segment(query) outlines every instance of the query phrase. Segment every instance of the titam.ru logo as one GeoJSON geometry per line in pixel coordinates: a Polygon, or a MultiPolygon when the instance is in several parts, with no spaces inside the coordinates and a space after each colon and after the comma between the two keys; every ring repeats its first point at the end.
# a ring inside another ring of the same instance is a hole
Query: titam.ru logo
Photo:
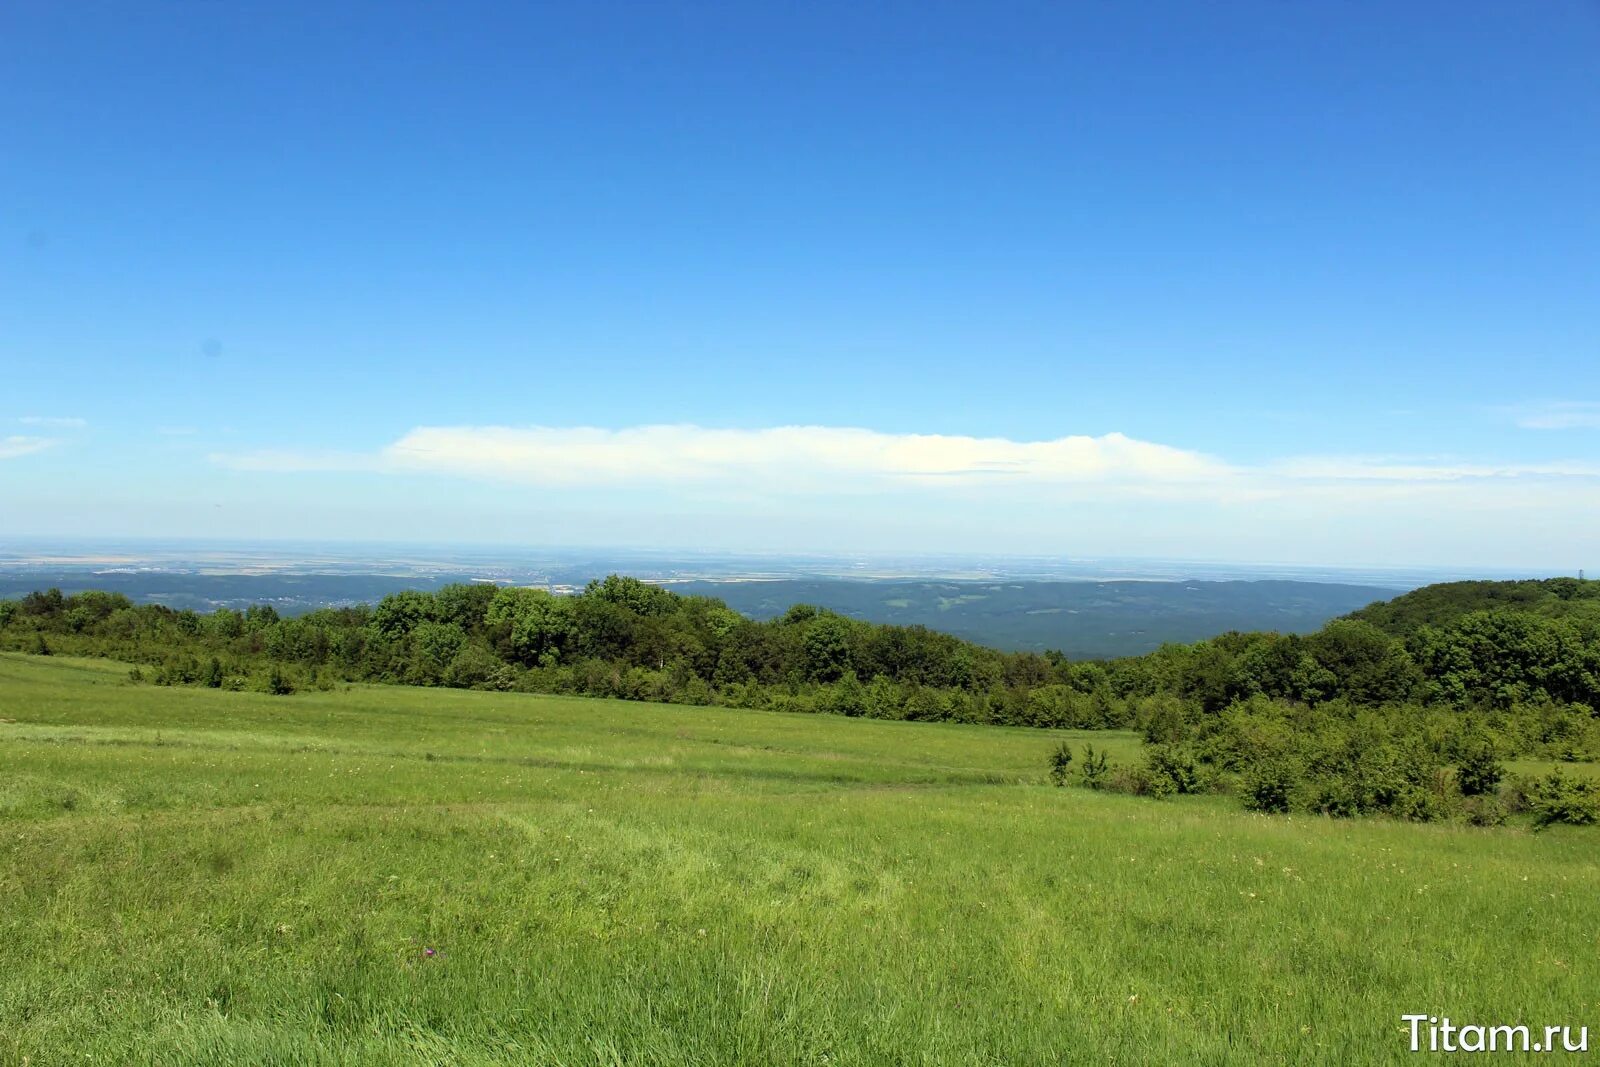
{"type": "Polygon", "coordinates": [[[1401,1015],[1402,1022],[1408,1024],[1410,1052],[1566,1052],[1570,1053],[1587,1052],[1589,1045],[1588,1027],[1564,1025],[1531,1026],[1526,1024],[1455,1024],[1450,1018],[1423,1014],[1401,1015]]]}

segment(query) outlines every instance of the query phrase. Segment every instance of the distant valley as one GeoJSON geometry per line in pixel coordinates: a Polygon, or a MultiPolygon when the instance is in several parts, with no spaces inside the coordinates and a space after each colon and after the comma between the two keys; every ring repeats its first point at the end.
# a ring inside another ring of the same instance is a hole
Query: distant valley
{"type": "Polygon", "coordinates": [[[1397,595],[1393,586],[1285,579],[1092,579],[872,577],[795,576],[743,578],[724,571],[640,565],[643,561],[568,561],[554,566],[491,566],[460,560],[433,562],[408,560],[303,562],[289,565],[233,560],[195,563],[106,561],[55,564],[0,562],[0,598],[14,598],[36,589],[58,587],[69,593],[94,588],[123,594],[136,602],[203,611],[268,602],[283,615],[297,615],[323,607],[372,603],[403,589],[433,590],[463,580],[537,586],[566,593],[611,570],[638,574],[680,593],[716,597],[754,619],[772,618],[800,602],[871,622],[924,626],[1011,652],[1057,650],[1078,659],[1142,654],[1168,642],[1192,642],[1234,629],[1312,632],[1329,619],[1397,595]]]}
{"type": "Polygon", "coordinates": [[[785,580],[777,581],[689,581],[668,584],[675,592],[716,597],[757,620],[781,615],[793,603],[809,603],[870,622],[928,626],[982,644],[1013,651],[1059,650],[1073,658],[1105,658],[1149,652],[1167,642],[1194,642],[1231,630],[1313,631],[1332,618],[1395,595],[1395,590],[1372,586],[1282,580],[1172,581],[927,581],[785,580]]]}

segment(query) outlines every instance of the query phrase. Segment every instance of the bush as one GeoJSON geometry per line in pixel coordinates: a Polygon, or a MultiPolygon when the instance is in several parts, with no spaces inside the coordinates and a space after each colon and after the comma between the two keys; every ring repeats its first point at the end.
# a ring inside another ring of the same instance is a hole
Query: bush
{"type": "Polygon", "coordinates": [[[1092,789],[1102,789],[1106,784],[1110,768],[1108,756],[1104,751],[1097,751],[1092,744],[1085,744],[1081,772],[1085,785],[1092,789]]]}
{"type": "Polygon", "coordinates": [[[1070,746],[1065,742],[1061,742],[1050,756],[1050,777],[1053,783],[1059,787],[1065,785],[1073,756],[1070,746]]]}
{"type": "Polygon", "coordinates": [[[267,684],[267,692],[273,695],[289,695],[295,692],[295,688],[292,682],[278,666],[274,665],[269,674],[267,684]]]}
{"type": "Polygon", "coordinates": [[[1600,783],[1569,778],[1559,769],[1529,784],[1527,795],[1537,830],[1554,824],[1593,825],[1600,822],[1600,783]]]}
{"type": "Polygon", "coordinates": [[[822,704],[823,708],[832,713],[852,717],[859,717],[867,711],[867,689],[860,681],[854,671],[846,671],[838,681],[825,689],[822,704]]]}
{"type": "Polygon", "coordinates": [[[1306,793],[1306,806],[1311,812],[1337,818],[1350,818],[1362,813],[1363,809],[1357,791],[1350,781],[1339,777],[1322,778],[1312,784],[1306,793]]]}
{"type": "Polygon", "coordinates": [[[1478,737],[1467,743],[1459,758],[1456,777],[1458,787],[1463,795],[1470,797],[1494,794],[1504,775],[1504,769],[1498,761],[1493,744],[1487,737],[1478,737]]]}
{"type": "Polygon", "coordinates": [[[467,644],[458,651],[443,670],[442,679],[444,685],[455,688],[471,688],[484,686],[497,672],[505,669],[504,664],[487,649],[475,644],[467,644]]]}
{"type": "Polygon", "coordinates": [[[1192,748],[1186,744],[1156,744],[1147,748],[1145,770],[1152,794],[1157,796],[1194,794],[1202,791],[1205,776],[1192,748]]]}
{"type": "Polygon", "coordinates": [[[1507,808],[1497,797],[1488,795],[1470,797],[1464,807],[1466,819],[1472,825],[1482,827],[1494,827],[1504,825],[1507,819],[1507,808]]]}
{"type": "Polygon", "coordinates": [[[1445,811],[1444,786],[1448,779],[1439,753],[1418,734],[1396,740],[1385,740],[1386,729],[1382,723],[1364,716],[1347,733],[1334,729],[1307,737],[1297,745],[1296,765],[1298,782],[1293,790],[1294,807],[1339,818],[1382,812],[1404,818],[1428,820],[1440,817],[1445,811]]]}
{"type": "Polygon", "coordinates": [[[1112,766],[1104,778],[1103,787],[1106,791],[1165,800],[1176,792],[1169,778],[1153,776],[1146,766],[1112,766]]]}
{"type": "Polygon", "coordinates": [[[1408,784],[1399,791],[1387,807],[1388,812],[1395,817],[1420,822],[1430,822],[1445,818],[1450,812],[1441,792],[1418,785],[1408,784]]]}
{"type": "Polygon", "coordinates": [[[1245,808],[1253,811],[1282,814],[1290,811],[1292,796],[1298,776],[1296,769],[1285,760],[1270,760],[1252,766],[1245,776],[1242,785],[1242,797],[1245,808]]]}
{"type": "Polygon", "coordinates": [[[1141,725],[1147,743],[1160,745],[1183,741],[1188,738],[1188,729],[1181,702],[1172,697],[1158,697],[1146,701],[1140,710],[1141,725]]]}

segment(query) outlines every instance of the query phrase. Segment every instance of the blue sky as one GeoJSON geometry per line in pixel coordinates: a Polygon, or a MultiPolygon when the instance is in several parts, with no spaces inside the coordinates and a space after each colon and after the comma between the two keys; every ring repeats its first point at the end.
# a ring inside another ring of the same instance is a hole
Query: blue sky
{"type": "Polygon", "coordinates": [[[683,4],[66,5],[21,1],[0,10],[0,535],[388,538],[788,550],[1046,552],[1279,561],[1600,568],[1600,7],[1593,3],[683,4]]]}

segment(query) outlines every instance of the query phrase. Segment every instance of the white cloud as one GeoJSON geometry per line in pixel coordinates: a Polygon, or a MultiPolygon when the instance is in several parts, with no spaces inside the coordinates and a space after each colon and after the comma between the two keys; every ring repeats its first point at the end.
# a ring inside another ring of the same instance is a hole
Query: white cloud
{"type": "Polygon", "coordinates": [[[1380,482],[1432,483],[1523,478],[1542,478],[1585,479],[1600,478],[1600,465],[1570,462],[1532,463],[1477,463],[1427,457],[1304,457],[1282,461],[1267,469],[1293,481],[1350,482],[1355,481],[1380,482]]]}
{"type": "Polygon", "coordinates": [[[1512,410],[1516,424],[1524,429],[1553,430],[1589,428],[1600,428],[1600,402],[1565,401],[1523,406],[1512,410]]]}
{"type": "Polygon", "coordinates": [[[1235,465],[1199,452],[1111,433],[1099,436],[1074,435],[1040,441],[933,434],[892,434],[857,428],[793,426],[758,429],[712,429],[689,425],[652,425],[620,429],[528,427],[420,427],[373,452],[311,452],[276,450],[215,454],[212,462],[232,470],[421,473],[555,489],[650,487],[669,491],[755,495],[909,493],[1019,494],[1034,502],[1117,498],[1203,500],[1235,505],[1292,498],[1353,505],[1416,497],[1457,497],[1474,505],[1517,486],[1536,493],[1571,492],[1574,486],[1600,488],[1600,465],[1580,462],[1494,463],[1433,456],[1304,456],[1253,466],[1235,465]]]}
{"type": "Polygon", "coordinates": [[[1224,464],[1198,453],[1112,434],[1029,442],[940,434],[887,434],[865,429],[801,426],[754,429],[710,429],[689,425],[655,425],[615,430],[591,428],[425,427],[413,430],[382,451],[390,468],[492,478],[538,485],[746,483],[837,488],[845,484],[963,484],[999,480],[1035,483],[1177,483],[1214,479],[1227,473],[1224,464]]]}
{"type": "Polygon", "coordinates": [[[84,429],[88,424],[86,419],[74,417],[55,417],[30,415],[20,417],[17,421],[24,425],[61,429],[84,429]]]}
{"type": "Polygon", "coordinates": [[[58,443],[55,439],[33,436],[12,435],[0,439],[0,460],[16,458],[41,451],[58,443]]]}
{"type": "Polygon", "coordinates": [[[1116,433],[1028,442],[941,434],[890,434],[856,428],[797,426],[756,429],[711,429],[689,425],[654,425],[613,430],[596,428],[420,427],[374,453],[270,451],[213,454],[212,461],[229,469],[257,471],[352,471],[438,474],[473,480],[517,484],[558,491],[648,489],[694,497],[750,502],[800,494],[853,496],[887,493],[933,496],[963,491],[990,496],[1021,492],[1037,495],[1187,497],[1248,490],[1228,488],[1234,476],[1226,464],[1197,452],[1139,440],[1116,433]]]}

